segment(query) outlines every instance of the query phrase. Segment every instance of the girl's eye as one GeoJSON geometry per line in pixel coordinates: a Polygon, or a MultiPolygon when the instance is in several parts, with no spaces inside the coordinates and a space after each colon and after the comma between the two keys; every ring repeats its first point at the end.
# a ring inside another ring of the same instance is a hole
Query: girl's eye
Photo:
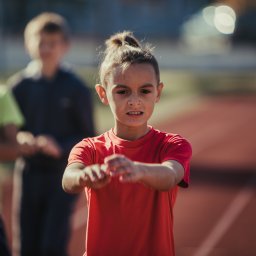
{"type": "Polygon", "coordinates": [[[141,93],[146,94],[152,93],[151,92],[151,91],[147,89],[143,89],[142,88],[141,93]]]}
{"type": "Polygon", "coordinates": [[[128,92],[125,90],[119,90],[115,93],[120,94],[126,94],[128,92]]]}

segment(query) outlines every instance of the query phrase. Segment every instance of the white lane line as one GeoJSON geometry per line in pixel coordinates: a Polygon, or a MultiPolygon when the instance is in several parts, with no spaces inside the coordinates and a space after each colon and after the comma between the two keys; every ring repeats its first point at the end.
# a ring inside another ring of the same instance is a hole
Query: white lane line
{"type": "Polygon", "coordinates": [[[254,177],[242,188],[223,214],[210,233],[202,243],[201,245],[198,249],[194,254],[194,256],[205,256],[209,255],[216,245],[222,238],[244,209],[250,201],[254,196],[255,192],[255,188],[253,188],[253,184],[255,184],[255,174],[254,177]]]}

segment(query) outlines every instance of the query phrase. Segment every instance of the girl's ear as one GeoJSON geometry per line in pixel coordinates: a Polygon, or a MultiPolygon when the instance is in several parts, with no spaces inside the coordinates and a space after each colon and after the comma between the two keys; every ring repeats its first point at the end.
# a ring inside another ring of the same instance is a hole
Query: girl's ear
{"type": "Polygon", "coordinates": [[[164,84],[161,82],[160,82],[157,87],[157,96],[156,101],[157,103],[160,99],[163,87],[164,87],[164,84]]]}
{"type": "Polygon", "coordinates": [[[101,85],[100,84],[96,84],[95,87],[97,93],[100,99],[103,104],[108,105],[108,101],[105,88],[101,85]]]}

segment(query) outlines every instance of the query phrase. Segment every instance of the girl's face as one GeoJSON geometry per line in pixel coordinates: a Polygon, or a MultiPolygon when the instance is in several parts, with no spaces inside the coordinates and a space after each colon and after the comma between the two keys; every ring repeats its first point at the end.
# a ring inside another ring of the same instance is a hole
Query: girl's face
{"type": "Polygon", "coordinates": [[[133,64],[126,68],[116,67],[109,77],[108,83],[106,88],[97,84],[96,89],[103,103],[109,104],[115,120],[115,130],[117,134],[124,133],[125,134],[128,130],[141,131],[142,135],[147,131],[147,123],[153,112],[155,104],[159,99],[163,87],[162,83],[158,84],[155,72],[151,64],[133,64]]]}

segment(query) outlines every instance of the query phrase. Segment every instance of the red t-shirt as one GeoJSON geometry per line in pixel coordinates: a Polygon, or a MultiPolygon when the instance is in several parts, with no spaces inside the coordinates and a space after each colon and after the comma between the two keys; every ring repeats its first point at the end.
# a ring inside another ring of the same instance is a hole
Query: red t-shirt
{"type": "MultiPolygon", "coordinates": [[[[112,178],[111,183],[100,189],[95,189],[85,188],[88,205],[87,236],[86,241],[86,256],[127,256],[174,256],[173,221],[173,206],[175,199],[177,190],[177,186],[169,191],[160,191],[152,189],[140,183],[120,183],[118,178],[112,178]]],[[[178,135],[165,133],[157,130],[151,127],[151,130],[144,136],[134,141],[128,141],[116,137],[112,130],[93,138],[86,138],[76,145],[71,151],[69,159],[69,164],[77,162],[85,164],[86,166],[97,163],[102,164],[105,157],[114,154],[122,154],[135,161],[150,163],[159,163],[169,160],[175,160],[184,166],[185,173],[184,178],[180,185],[187,187],[189,182],[189,161],[191,157],[192,150],[190,145],[185,139],[178,135]]]]}

